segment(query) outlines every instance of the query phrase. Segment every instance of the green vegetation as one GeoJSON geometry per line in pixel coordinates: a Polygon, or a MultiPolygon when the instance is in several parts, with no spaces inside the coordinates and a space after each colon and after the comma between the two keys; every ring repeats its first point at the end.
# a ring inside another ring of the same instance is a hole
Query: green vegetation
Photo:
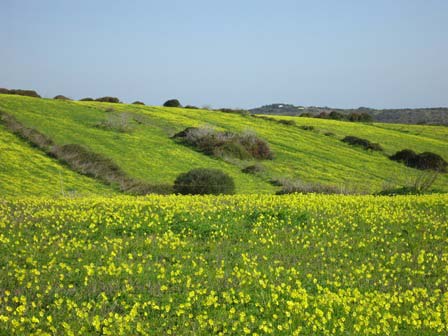
{"type": "Polygon", "coordinates": [[[234,194],[235,190],[235,185],[233,179],[225,173],[216,169],[199,168],[188,171],[190,172],[181,174],[177,177],[174,183],[174,192],[177,193],[187,195],[189,194],[194,195],[206,195],[210,194],[214,195],[225,194],[234,194]]]}
{"type": "MultiPolygon", "coordinates": [[[[75,144],[80,145],[113,161],[130,177],[152,184],[173,184],[178,175],[192,169],[203,167],[222,170],[234,179],[237,193],[274,193],[280,189],[268,182],[273,179],[289,179],[339,188],[344,185],[366,192],[379,192],[385,183],[401,186],[405,186],[418,177],[420,171],[389,159],[389,155],[408,148],[420,153],[430,151],[448,160],[447,127],[352,123],[325,119],[271,116],[270,118],[295,121],[286,123],[256,118],[245,114],[193,109],[157,107],[132,104],[114,104],[99,102],[64,101],[49,99],[36,99],[11,95],[0,95],[0,109],[15,116],[20,122],[50,137],[56,145],[75,144]],[[266,141],[276,157],[272,160],[263,161],[263,171],[256,174],[247,174],[240,171],[246,167],[256,164],[257,160],[224,159],[208,156],[174,141],[171,137],[188,127],[209,127],[221,132],[231,132],[237,134],[249,132],[266,141]],[[351,135],[382,144],[385,153],[368,151],[342,143],[341,138],[351,135]]],[[[437,190],[448,191],[448,174],[439,174],[434,186],[437,190]]]]}
{"type": "Polygon", "coordinates": [[[448,195],[400,196],[393,197],[324,195],[236,195],[230,196],[162,196],[65,199],[33,199],[1,200],[0,205],[0,335],[242,335],[368,335],[438,336],[448,334],[447,295],[448,195]]]}

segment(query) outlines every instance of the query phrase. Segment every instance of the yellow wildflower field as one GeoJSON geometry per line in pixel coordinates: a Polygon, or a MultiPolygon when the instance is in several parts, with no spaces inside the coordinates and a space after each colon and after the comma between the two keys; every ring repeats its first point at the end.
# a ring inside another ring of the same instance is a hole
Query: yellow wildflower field
{"type": "Polygon", "coordinates": [[[324,195],[161,196],[64,199],[37,198],[0,200],[0,334],[5,335],[357,335],[446,335],[448,331],[448,194],[391,197],[324,195]]]}

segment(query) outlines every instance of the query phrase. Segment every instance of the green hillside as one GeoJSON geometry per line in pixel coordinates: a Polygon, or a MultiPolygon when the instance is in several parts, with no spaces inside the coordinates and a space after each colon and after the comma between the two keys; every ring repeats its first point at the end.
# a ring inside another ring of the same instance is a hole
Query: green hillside
{"type": "Polygon", "coordinates": [[[25,142],[19,139],[15,135],[8,133],[0,124],[0,196],[30,195],[37,196],[65,196],[74,194],[81,195],[89,195],[98,194],[109,195],[117,193],[110,188],[90,178],[78,174],[61,165],[56,161],[48,157],[37,149],[31,147],[25,142]]]}
{"type": "MultiPolygon", "coordinates": [[[[371,191],[379,191],[385,183],[400,185],[408,184],[422,172],[389,160],[385,155],[407,148],[420,152],[427,151],[435,152],[448,160],[447,127],[428,126],[377,124],[372,125],[307,118],[279,117],[283,119],[294,118],[298,126],[283,125],[275,122],[241,115],[214,111],[91,102],[64,101],[5,95],[0,95],[0,109],[14,116],[25,125],[36,129],[50,137],[58,144],[81,144],[112,159],[130,176],[152,183],[172,183],[178,174],[199,167],[220,168],[234,177],[238,193],[272,193],[279,188],[269,184],[269,179],[292,178],[332,185],[349,185],[371,191]],[[261,162],[267,168],[265,173],[257,176],[242,173],[241,169],[252,163],[236,160],[229,162],[210,157],[175,142],[169,137],[189,126],[211,126],[218,129],[238,132],[250,130],[269,143],[276,158],[261,162]],[[386,154],[369,152],[343,143],[339,140],[346,135],[354,135],[382,144],[386,154]],[[121,117],[129,129],[123,132],[101,126],[112,120],[119,123],[121,117]],[[313,131],[301,129],[301,125],[315,126],[313,131]],[[324,132],[332,132],[336,136],[326,136],[324,132]]],[[[436,188],[448,192],[448,179],[445,173],[437,179],[436,188]]]]}

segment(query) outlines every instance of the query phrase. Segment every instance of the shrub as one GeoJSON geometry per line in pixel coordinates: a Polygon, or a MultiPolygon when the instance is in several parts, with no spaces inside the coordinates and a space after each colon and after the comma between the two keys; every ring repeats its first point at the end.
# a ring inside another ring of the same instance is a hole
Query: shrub
{"type": "Polygon", "coordinates": [[[171,100],[167,100],[163,105],[163,106],[168,107],[181,107],[181,105],[179,101],[180,100],[174,99],[169,99],[171,100]]]}
{"type": "Polygon", "coordinates": [[[405,149],[406,150],[399,151],[390,157],[390,159],[395,161],[404,163],[407,166],[418,169],[423,170],[431,170],[441,172],[446,172],[448,164],[440,155],[430,152],[424,152],[417,155],[413,150],[405,149]]]}
{"type": "Polygon", "coordinates": [[[275,194],[280,195],[295,193],[310,193],[333,194],[340,194],[345,192],[336,186],[325,185],[318,183],[314,183],[308,182],[308,183],[298,180],[279,179],[281,180],[277,180],[282,187],[282,189],[275,194]]]}
{"type": "Polygon", "coordinates": [[[120,103],[120,102],[119,98],[115,97],[105,96],[106,97],[101,97],[96,99],[95,101],[101,102],[116,103],[120,103]]]}
{"type": "Polygon", "coordinates": [[[83,98],[78,101],[94,101],[94,99],[89,97],[85,97],[87,98],[83,98]]]}
{"type": "Polygon", "coordinates": [[[305,126],[300,126],[300,128],[304,130],[312,131],[316,128],[313,126],[309,126],[303,125],[305,126]]]}
{"type": "Polygon", "coordinates": [[[263,172],[265,170],[263,166],[262,165],[257,163],[257,164],[252,165],[248,166],[243,169],[242,170],[243,173],[250,174],[255,174],[263,172]]]}
{"type": "Polygon", "coordinates": [[[404,163],[406,165],[412,164],[412,163],[416,158],[417,154],[412,150],[408,149],[404,149],[395,153],[394,155],[390,156],[390,158],[391,160],[404,163]]]}
{"type": "Polygon", "coordinates": [[[56,96],[52,99],[59,100],[71,100],[71,99],[62,95],[58,95],[56,96]]]}
{"type": "Polygon", "coordinates": [[[332,132],[325,132],[324,135],[327,136],[333,137],[336,135],[332,132]]]}
{"type": "Polygon", "coordinates": [[[210,128],[203,128],[189,127],[175,135],[171,138],[178,139],[185,144],[191,146],[208,155],[213,155],[219,157],[234,157],[240,159],[248,159],[252,158],[259,159],[272,159],[273,155],[267,142],[259,138],[254,134],[249,133],[237,134],[230,132],[218,132],[210,128]]]}
{"type": "Polygon", "coordinates": [[[346,136],[345,138],[340,141],[342,141],[351,145],[358,146],[363,148],[367,150],[379,151],[383,150],[380,144],[376,143],[373,143],[368,140],[360,138],[353,136],[346,136]]]}
{"type": "Polygon", "coordinates": [[[220,170],[214,169],[199,168],[191,170],[189,172],[181,174],[177,177],[174,183],[174,192],[181,194],[215,194],[213,195],[222,194],[235,194],[235,185],[233,179],[228,175],[220,170]]]}
{"type": "Polygon", "coordinates": [[[190,105],[186,105],[185,108],[190,109],[200,109],[196,106],[190,105]]]}
{"type": "Polygon", "coordinates": [[[133,121],[133,114],[124,112],[117,114],[110,114],[107,119],[96,124],[95,126],[102,129],[116,131],[124,133],[129,132],[133,130],[132,119],[133,121]]]}
{"type": "Polygon", "coordinates": [[[0,94],[5,94],[18,95],[32,97],[37,98],[41,98],[41,97],[36,91],[32,90],[13,89],[0,88],[0,94]]]}
{"type": "Polygon", "coordinates": [[[140,105],[145,105],[143,102],[139,101],[135,101],[131,104],[140,105]]]}

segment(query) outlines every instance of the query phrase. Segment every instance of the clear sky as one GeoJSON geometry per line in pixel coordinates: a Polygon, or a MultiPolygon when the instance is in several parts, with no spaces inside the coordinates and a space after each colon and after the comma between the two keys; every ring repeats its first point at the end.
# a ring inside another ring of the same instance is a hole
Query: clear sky
{"type": "Polygon", "coordinates": [[[448,106],[448,0],[318,0],[314,1],[270,0],[159,0],[98,1],[94,0],[0,0],[0,87],[34,89],[48,98],[61,94],[77,99],[84,97],[116,96],[126,102],[141,100],[148,104],[159,105],[169,98],[179,98],[183,104],[249,108],[272,103],[342,107],[425,107],[448,106]]]}

